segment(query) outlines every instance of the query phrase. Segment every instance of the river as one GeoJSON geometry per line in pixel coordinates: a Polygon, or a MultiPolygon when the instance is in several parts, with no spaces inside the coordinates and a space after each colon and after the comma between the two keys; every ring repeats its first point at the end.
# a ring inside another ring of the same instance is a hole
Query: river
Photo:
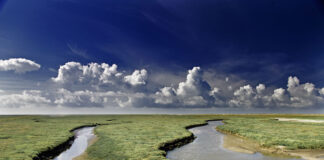
{"type": "Polygon", "coordinates": [[[53,159],[56,160],[71,160],[74,158],[79,156],[84,153],[88,146],[91,141],[92,140],[96,137],[94,133],[93,134],[94,128],[95,127],[83,127],[85,128],[78,129],[74,131],[75,137],[76,137],[71,146],[69,149],[63,152],[58,156],[55,158],[53,159]]]}
{"type": "Polygon", "coordinates": [[[245,153],[235,152],[227,149],[223,147],[223,141],[225,135],[219,132],[214,129],[219,125],[224,124],[220,121],[209,121],[207,125],[193,128],[188,131],[192,132],[197,138],[193,142],[181,147],[168,152],[166,157],[171,160],[229,160],[296,160],[296,159],[266,156],[260,153],[249,154],[245,153]]]}

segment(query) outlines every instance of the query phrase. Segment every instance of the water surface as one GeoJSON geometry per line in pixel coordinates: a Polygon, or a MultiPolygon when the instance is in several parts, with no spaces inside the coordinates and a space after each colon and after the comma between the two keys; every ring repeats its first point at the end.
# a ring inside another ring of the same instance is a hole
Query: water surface
{"type": "Polygon", "coordinates": [[[87,148],[91,140],[93,140],[95,137],[94,132],[93,134],[94,127],[85,127],[74,131],[76,137],[71,147],[67,150],[62,153],[57,157],[53,160],[71,160],[74,158],[79,156],[84,153],[84,152],[87,148]]]}
{"type": "Polygon", "coordinates": [[[184,146],[168,152],[166,157],[171,160],[297,160],[295,159],[283,158],[266,156],[260,153],[250,154],[236,152],[223,148],[223,139],[225,135],[215,130],[216,126],[224,124],[220,121],[210,121],[207,126],[196,127],[189,130],[191,132],[197,137],[193,142],[188,144],[184,146]]]}

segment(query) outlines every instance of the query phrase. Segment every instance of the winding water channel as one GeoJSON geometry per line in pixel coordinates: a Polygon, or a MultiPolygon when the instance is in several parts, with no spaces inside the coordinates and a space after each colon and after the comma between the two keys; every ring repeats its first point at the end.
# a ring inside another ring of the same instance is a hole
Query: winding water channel
{"type": "Polygon", "coordinates": [[[54,158],[54,160],[70,160],[83,154],[87,148],[90,142],[95,138],[95,134],[93,133],[94,127],[83,127],[85,128],[78,129],[74,131],[75,137],[76,137],[73,143],[69,149],[61,153],[58,157],[54,158]]]}
{"type": "Polygon", "coordinates": [[[168,152],[166,157],[171,160],[219,160],[275,160],[295,160],[297,159],[282,158],[266,156],[260,153],[251,154],[235,152],[224,148],[223,145],[223,140],[225,135],[215,130],[216,126],[224,124],[220,121],[209,121],[208,125],[199,127],[196,127],[189,130],[191,132],[197,137],[193,142],[188,144],[184,146],[168,152]]]}

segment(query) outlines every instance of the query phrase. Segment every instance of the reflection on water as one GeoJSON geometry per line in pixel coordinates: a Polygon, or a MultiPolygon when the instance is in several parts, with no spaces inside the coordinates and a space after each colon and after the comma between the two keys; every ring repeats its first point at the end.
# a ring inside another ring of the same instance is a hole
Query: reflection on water
{"type": "Polygon", "coordinates": [[[292,159],[273,157],[265,156],[260,153],[250,154],[236,152],[228,150],[223,147],[223,140],[224,134],[216,131],[215,128],[219,125],[224,124],[220,121],[210,121],[207,126],[196,127],[189,130],[191,132],[197,137],[193,142],[188,144],[184,146],[171,151],[167,153],[167,158],[171,160],[296,160],[292,159]]]}
{"type": "Polygon", "coordinates": [[[74,132],[76,137],[72,145],[69,149],[62,153],[57,157],[53,160],[71,160],[76,157],[77,157],[83,153],[86,149],[87,148],[89,143],[95,136],[93,132],[94,128],[95,127],[86,127],[84,128],[79,129],[75,131],[74,132]]]}

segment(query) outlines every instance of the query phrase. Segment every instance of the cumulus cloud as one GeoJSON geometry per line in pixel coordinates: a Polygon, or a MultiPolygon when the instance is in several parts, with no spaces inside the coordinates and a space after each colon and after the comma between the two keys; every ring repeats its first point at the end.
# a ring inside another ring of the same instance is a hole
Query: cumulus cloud
{"type": "Polygon", "coordinates": [[[75,90],[86,89],[90,90],[94,89],[101,90],[107,90],[107,89],[116,91],[122,89],[125,84],[123,81],[123,73],[118,71],[118,66],[115,64],[111,65],[104,63],[100,64],[96,63],[90,63],[86,65],[83,65],[78,62],[68,62],[59,67],[57,77],[53,77],[51,80],[56,84],[64,88],[71,90],[75,90]]]}
{"type": "Polygon", "coordinates": [[[188,71],[185,77],[185,72],[178,74],[184,76],[174,83],[155,83],[156,79],[150,78],[146,69],[126,71],[119,71],[116,64],[111,65],[104,63],[91,63],[84,65],[78,62],[68,62],[58,68],[57,77],[52,77],[47,86],[42,90],[28,90],[12,93],[0,90],[0,100],[5,107],[14,107],[36,105],[61,106],[68,107],[157,107],[182,108],[189,107],[193,108],[210,107],[243,107],[247,108],[256,107],[265,107],[269,108],[276,107],[300,107],[319,106],[324,104],[324,88],[318,88],[312,83],[307,82],[303,83],[296,77],[288,77],[287,87],[278,88],[261,84],[254,86],[233,76],[222,75],[215,79],[218,75],[203,72],[200,67],[194,67],[188,71]]]}
{"type": "Polygon", "coordinates": [[[265,89],[265,85],[263,84],[258,84],[260,85],[256,86],[256,90],[258,94],[262,94],[263,93],[265,89]]]}
{"type": "Polygon", "coordinates": [[[160,104],[171,104],[168,102],[178,102],[172,105],[181,106],[206,106],[208,103],[208,99],[212,97],[209,95],[210,89],[211,88],[207,82],[202,79],[202,72],[200,68],[201,67],[194,67],[190,70],[188,70],[188,73],[186,77],[186,81],[178,83],[178,88],[165,87],[155,94],[155,103],[160,104]],[[163,100],[167,100],[167,103],[163,101],[163,100]]]}
{"type": "Polygon", "coordinates": [[[122,73],[118,72],[117,69],[117,65],[115,64],[111,65],[104,63],[100,64],[96,63],[90,63],[87,65],[81,65],[80,63],[76,62],[68,62],[65,64],[60,66],[59,68],[57,77],[52,78],[53,81],[58,83],[65,84],[63,83],[76,84],[91,84],[89,85],[102,83],[104,84],[109,83],[113,84],[120,79],[122,73]]]}
{"type": "Polygon", "coordinates": [[[277,88],[279,89],[275,89],[272,95],[272,98],[275,100],[280,101],[284,101],[285,97],[284,99],[285,95],[285,89],[281,88],[277,88]]]}
{"type": "Polygon", "coordinates": [[[14,71],[16,73],[23,73],[38,70],[40,69],[41,65],[34,62],[34,61],[23,58],[9,58],[11,59],[4,60],[0,60],[0,71],[14,71]]]}
{"type": "Polygon", "coordinates": [[[293,77],[291,75],[288,79],[288,83],[287,84],[288,90],[291,88],[295,87],[299,85],[299,79],[297,77],[293,77]]]}
{"type": "Polygon", "coordinates": [[[77,62],[68,62],[65,64],[60,66],[59,68],[57,77],[52,77],[52,81],[58,84],[62,84],[70,87],[75,87],[77,88],[84,87],[89,89],[89,87],[98,88],[105,86],[111,89],[117,90],[123,88],[125,84],[129,84],[133,86],[143,85],[147,83],[146,82],[148,75],[146,69],[139,70],[135,70],[132,74],[124,76],[123,72],[118,71],[118,66],[115,64],[111,65],[104,63],[100,64],[96,63],[90,63],[86,65],[83,65],[77,62]]]}
{"type": "Polygon", "coordinates": [[[213,97],[213,99],[211,103],[212,105],[219,106],[225,106],[226,100],[226,95],[224,95],[224,94],[221,89],[220,89],[216,87],[212,89],[209,93],[209,95],[213,97]]]}
{"type": "Polygon", "coordinates": [[[53,104],[61,106],[76,106],[107,107],[105,106],[122,107],[131,106],[135,107],[139,105],[145,106],[144,100],[151,101],[146,97],[149,93],[138,92],[137,88],[133,88],[126,85],[139,86],[145,86],[148,75],[146,69],[139,70],[135,70],[129,75],[124,76],[124,72],[118,71],[118,66],[115,64],[111,65],[104,63],[99,64],[97,63],[91,63],[84,65],[78,62],[68,62],[59,67],[57,76],[50,79],[53,83],[54,87],[59,87],[60,89],[52,92],[50,96],[54,97],[53,104]]]}
{"type": "Polygon", "coordinates": [[[274,107],[278,106],[276,107],[283,107],[290,106],[290,102],[288,96],[287,94],[286,96],[286,90],[282,88],[278,88],[274,90],[272,96],[271,94],[271,99],[267,99],[273,103],[268,103],[268,105],[273,105],[274,107]]]}
{"type": "Polygon", "coordinates": [[[319,90],[319,94],[322,95],[324,95],[324,88],[323,88],[319,90]]]}
{"type": "Polygon", "coordinates": [[[69,62],[65,64],[60,66],[57,77],[51,79],[55,82],[61,83],[65,83],[73,81],[79,81],[81,76],[83,73],[83,68],[80,63],[76,62],[69,62]]]}
{"type": "Polygon", "coordinates": [[[246,85],[239,88],[239,89],[234,92],[234,98],[229,101],[230,106],[246,106],[250,107],[254,101],[255,95],[255,93],[253,89],[250,85],[246,85]]]}
{"type": "Polygon", "coordinates": [[[57,90],[56,95],[53,103],[62,106],[66,106],[93,107],[127,107],[131,106],[136,105],[137,100],[140,99],[145,98],[144,94],[140,93],[133,93],[133,94],[121,92],[117,92],[111,91],[103,92],[84,90],[74,91],[70,91],[63,88],[57,90]]]}
{"type": "Polygon", "coordinates": [[[165,88],[161,88],[160,91],[156,92],[155,95],[155,103],[160,104],[170,104],[175,103],[176,99],[175,96],[176,98],[176,92],[174,88],[170,87],[163,87],[165,88]]]}
{"type": "Polygon", "coordinates": [[[323,97],[320,96],[321,91],[320,89],[316,89],[314,84],[310,83],[308,83],[300,84],[299,79],[296,77],[291,77],[291,75],[288,79],[287,89],[289,93],[290,97],[291,105],[297,107],[312,106],[323,101],[323,97]],[[315,92],[318,90],[319,90],[319,92],[315,92]]]}
{"type": "Polygon", "coordinates": [[[272,94],[270,93],[265,93],[266,87],[262,84],[256,85],[256,91],[249,85],[244,86],[240,88],[234,92],[234,96],[229,102],[230,106],[243,107],[241,106],[254,107],[306,107],[318,105],[324,103],[323,94],[323,90],[315,88],[315,85],[311,83],[300,84],[300,80],[296,77],[289,76],[287,84],[287,89],[281,88],[274,89],[272,94]]]}
{"type": "Polygon", "coordinates": [[[125,76],[124,78],[125,82],[127,82],[132,85],[135,86],[139,85],[143,85],[146,84],[147,76],[148,78],[147,71],[144,69],[140,70],[136,70],[130,75],[125,76]]]}
{"type": "Polygon", "coordinates": [[[177,95],[185,97],[194,96],[200,95],[200,94],[206,90],[203,89],[207,89],[204,87],[210,88],[208,84],[204,81],[202,79],[202,73],[200,67],[193,67],[193,69],[189,70],[187,76],[186,81],[184,82],[180,82],[177,90],[176,91],[177,95]]]}
{"type": "Polygon", "coordinates": [[[300,80],[296,77],[288,77],[287,89],[281,88],[269,89],[263,84],[259,84],[253,88],[249,83],[232,89],[232,85],[237,85],[229,82],[229,78],[225,78],[224,82],[220,83],[221,85],[212,88],[208,82],[204,80],[202,71],[200,67],[193,67],[188,73],[185,81],[181,82],[175,87],[164,87],[155,93],[154,98],[154,102],[161,105],[168,106],[187,107],[185,106],[198,107],[215,107],[219,106],[226,107],[226,106],[235,107],[305,107],[317,105],[323,103],[324,89],[317,89],[314,84],[308,83],[300,84],[300,80]]]}
{"type": "Polygon", "coordinates": [[[47,105],[51,104],[51,100],[46,97],[47,96],[41,95],[43,94],[42,91],[38,90],[25,90],[19,93],[5,94],[0,95],[1,107],[27,107],[37,105],[47,105]]]}

